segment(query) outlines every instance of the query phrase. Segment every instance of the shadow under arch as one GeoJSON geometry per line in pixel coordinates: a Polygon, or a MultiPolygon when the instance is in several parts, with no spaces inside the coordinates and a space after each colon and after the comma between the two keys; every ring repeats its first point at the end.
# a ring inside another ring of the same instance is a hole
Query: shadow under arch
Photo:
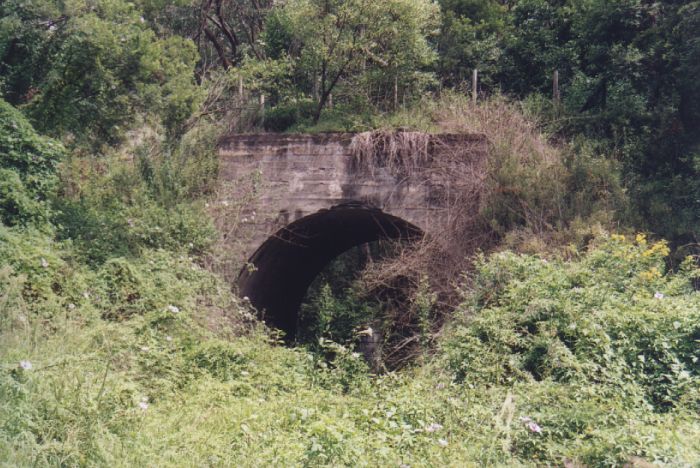
{"type": "Polygon", "coordinates": [[[246,267],[241,270],[237,282],[240,295],[247,296],[254,307],[261,312],[266,323],[285,332],[287,340],[295,340],[299,309],[307,290],[316,276],[335,258],[352,247],[379,240],[417,240],[423,236],[422,229],[398,217],[386,213],[379,209],[357,202],[349,202],[325,209],[299,219],[286,226],[267,239],[248,260],[255,267],[252,271],[246,267]]]}

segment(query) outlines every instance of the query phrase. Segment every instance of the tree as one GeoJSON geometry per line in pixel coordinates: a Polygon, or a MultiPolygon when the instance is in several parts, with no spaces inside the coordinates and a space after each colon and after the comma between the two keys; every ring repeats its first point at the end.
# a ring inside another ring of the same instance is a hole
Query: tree
{"type": "Polygon", "coordinates": [[[1,94],[11,103],[23,109],[39,131],[61,137],[71,134],[74,140],[95,145],[117,143],[129,127],[135,125],[137,115],[152,115],[171,132],[176,132],[198,103],[200,93],[194,81],[194,69],[198,56],[193,43],[177,35],[159,39],[133,5],[122,0],[110,0],[63,2],[56,0],[29,2],[10,0],[0,7],[0,70],[5,78],[1,94]]]}
{"type": "Polygon", "coordinates": [[[429,0],[388,0],[379,2],[370,0],[291,0],[285,5],[283,13],[286,19],[282,24],[286,25],[291,42],[287,50],[299,58],[299,65],[312,82],[318,96],[314,121],[318,121],[331,93],[340,81],[359,76],[372,68],[380,68],[393,78],[400,73],[408,73],[432,63],[435,57],[426,37],[436,25],[439,15],[437,5],[429,0]]]}
{"type": "Polygon", "coordinates": [[[445,84],[454,86],[469,78],[473,69],[478,68],[482,76],[481,84],[495,85],[502,67],[501,60],[503,53],[504,42],[509,31],[509,17],[506,7],[497,0],[441,0],[442,16],[442,24],[438,44],[440,55],[438,71],[445,84]]]}

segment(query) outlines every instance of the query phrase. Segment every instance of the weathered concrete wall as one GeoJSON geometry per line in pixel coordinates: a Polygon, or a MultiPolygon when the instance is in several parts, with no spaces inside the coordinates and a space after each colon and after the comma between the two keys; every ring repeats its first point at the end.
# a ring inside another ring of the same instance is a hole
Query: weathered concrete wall
{"type": "MultiPolygon", "coordinates": [[[[361,202],[403,219],[426,231],[445,215],[444,196],[450,182],[444,179],[447,171],[432,171],[430,161],[420,178],[394,174],[389,169],[380,167],[372,174],[356,169],[350,149],[353,133],[326,133],[322,134],[266,134],[232,135],[225,138],[219,143],[220,166],[220,178],[227,203],[238,203],[250,196],[249,187],[254,186],[256,194],[242,206],[241,219],[245,221],[237,235],[243,243],[243,255],[248,256],[272,234],[293,221],[335,205],[351,202],[361,202]]],[[[429,146],[432,161],[440,161],[439,153],[458,149],[465,158],[477,158],[485,153],[486,140],[480,135],[443,135],[432,135],[429,146]]]]}

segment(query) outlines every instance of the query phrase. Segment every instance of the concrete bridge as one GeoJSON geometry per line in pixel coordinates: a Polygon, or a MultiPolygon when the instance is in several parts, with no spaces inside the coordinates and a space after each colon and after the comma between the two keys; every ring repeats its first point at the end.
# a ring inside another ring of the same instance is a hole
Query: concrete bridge
{"type": "Polygon", "coordinates": [[[295,335],[299,307],[311,282],[331,260],[352,247],[381,239],[415,239],[425,235],[437,235],[448,214],[451,190],[461,182],[454,177],[480,164],[486,151],[486,139],[478,135],[444,134],[431,135],[401,132],[393,134],[360,134],[338,133],[312,134],[263,134],[231,135],[221,140],[219,145],[220,169],[219,174],[222,190],[231,203],[242,203],[238,216],[243,222],[235,234],[242,247],[242,257],[248,259],[248,266],[242,269],[237,281],[240,295],[247,296],[269,324],[286,332],[290,339],[295,335]]]}

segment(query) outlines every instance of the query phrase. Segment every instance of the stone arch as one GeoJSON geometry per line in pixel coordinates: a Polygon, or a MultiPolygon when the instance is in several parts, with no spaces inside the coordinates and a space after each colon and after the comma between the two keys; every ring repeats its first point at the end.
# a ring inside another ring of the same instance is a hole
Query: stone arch
{"type": "Polygon", "coordinates": [[[412,223],[374,207],[358,202],[348,202],[305,216],[283,227],[261,244],[249,260],[249,267],[242,268],[237,281],[240,295],[248,298],[254,307],[260,312],[268,325],[283,330],[288,340],[295,339],[299,309],[308,288],[316,276],[335,258],[352,247],[379,240],[414,240],[423,237],[423,231],[412,223]]]}

